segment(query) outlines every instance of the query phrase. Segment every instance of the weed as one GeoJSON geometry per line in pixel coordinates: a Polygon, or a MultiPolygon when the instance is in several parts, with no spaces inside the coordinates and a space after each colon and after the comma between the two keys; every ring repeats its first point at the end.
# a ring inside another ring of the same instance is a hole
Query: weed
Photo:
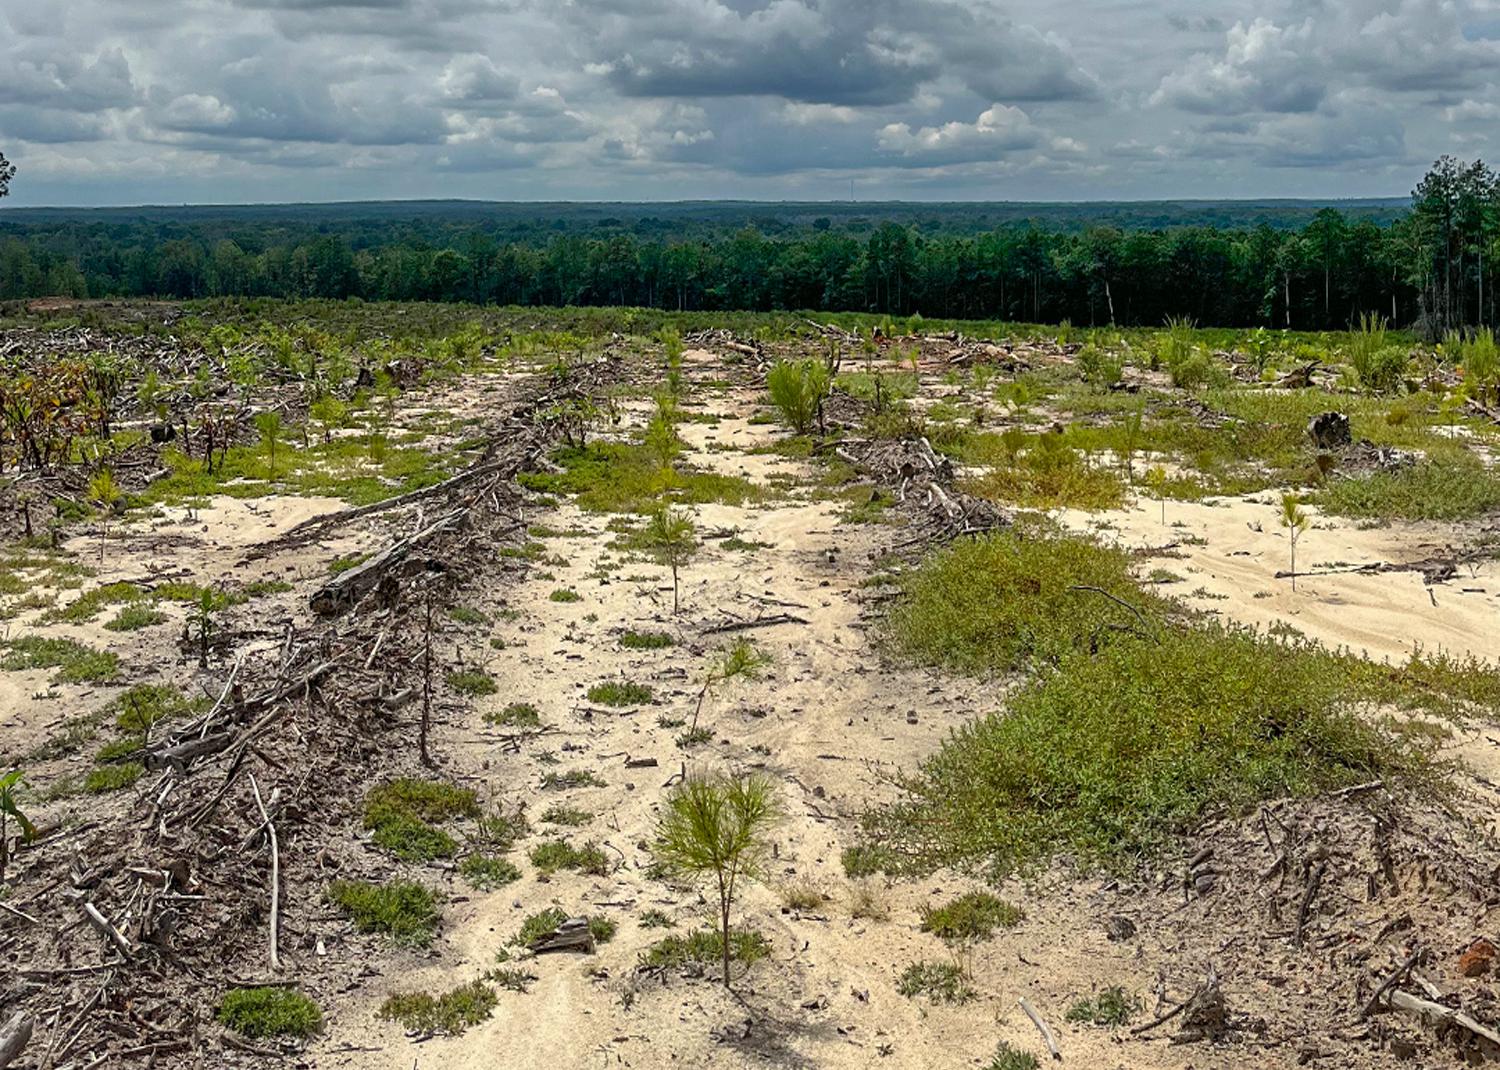
{"type": "Polygon", "coordinates": [[[482,1023],[490,1017],[498,1001],[495,992],[480,980],[476,980],[437,996],[425,992],[395,993],[386,999],[377,1013],[381,1018],[400,1022],[407,1030],[428,1035],[440,1032],[452,1036],[459,1036],[469,1028],[482,1023]]]}
{"type": "Polygon", "coordinates": [[[591,771],[574,769],[564,773],[548,772],[542,777],[541,786],[544,790],[565,790],[583,787],[604,787],[607,783],[591,771]]]}
{"type": "Polygon", "coordinates": [[[591,812],[558,804],[553,804],[542,814],[541,819],[542,823],[568,827],[578,827],[588,823],[594,817],[591,812]]]}
{"type": "Polygon", "coordinates": [[[123,730],[143,736],[158,722],[201,708],[202,701],[188,699],[177,689],[166,685],[150,684],[136,684],[112,700],[106,710],[115,714],[116,725],[123,730]]]}
{"type": "Polygon", "coordinates": [[[846,875],[852,878],[866,877],[880,873],[892,873],[897,869],[898,858],[893,852],[880,845],[858,844],[842,850],[841,863],[846,875]]]}
{"type": "Polygon", "coordinates": [[[532,703],[520,702],[510,704],[500,711],[489,711],[483,716],[486,723],[496,726],[519,728],[540,728],[541,722],[539,711],[532,703]]]}
{"type": "Polygon", "coordinates": [[[450,689],[459,694],[468,697],[477,697],[495,694],[499,689],[496,681],[487,673],[480,670],[455,671],[446,675],[445,681],[450,689]]]}
{"type": "Polygon", "coordinates": [[[632,630],[627,630],[621,637],[620,641],[622,646],[627,649],[640,650],[651,650],[668,648],[674,646],[674,640],[670,635],[664,632],[639,632],[632,630]]]}
{"type": "Polygon", "coordinates": [[[146,771],[140,762],[126,762],[120,764],[100,765],[90,770],[83,784],[83,790],[91,794],[101,794],[123,789],[134,785],[146,771]]]}
{"type": "Polygon", "coordinates": [[[326,898],[346,913],[360,932],[378,932],[387,934],[399,945],[425,947],[430,942],[439,922],[437,893],[423,885],[398,879],[379,886],[365,881],[334,881],[327,889],[326,898]]]}
{"type": "Polygon", "coordinates": [[[335,576],[359,566],[369,559],[372,555],[368,553],[351,553],[334,559],[327,567],[329,574],[335,576]]]}
{"type": "Polygon", "coordinates": [[[611,707],[621,707],[646,704],[653,700],[653,692],[649,687],[629,681],[606,681],[591,687],[587,693],[588,701],[611,707]]]}
{"type": "Polygon", "coordinates": [[[784,886],[781,890],[780,899],[783,907],[792,910],[809,911],[821,907],[827,900],[827,896],[811,881],[804,880],[784,886]]]}
{"type": "Polygon", "coordinates": [[[940,907],[929,907],[922,910],[921,930],[935,934],[945,941],[967,941],[988,939],[996,928],[1013,928],[1025,918],[1024,912],[1018,907],[987,892],[974,892],[963,895],[940,907]]]}
{"type": "Polygon", "coordinates": [[[366,826],[371,827],[372,818],[377,819],[379,814],[393,810],[409,813],[423,820],[438,822],[464,817],[477,818],[481,814],[475,791],[442,782],[412,778],[399,778],[374,787],[367,793],[365,803],[366,826]]]}
{"type": "Polygon", "coordinates": [[[871,882],[862,880],[850,884],[849,895],[849,911],[852,918],[882,921],[888,919],[890,911],[882,890],[871,882]]]}
{"type": "Polygon", "coordinates": [[[129,605],[124,607],[112,618],[103,625],[107,630],[122,632],[133,631],[163,623],[168,619],[167,615],[146,605],[129,605]]]}
{"type": "Polygon", "coordinates": [[[568,919],[567,912],[557,907],[549,907],[539,912],[527,916],[516,934],[507,941],[508,946],[525,948],[538,938],[554,931],[568,919]]]}
{"type": "Polygon", "coordinates": [[[478,625],[486,625],[490,623],[488,616],[475,608],[464,606],[455,606],[448,610],[449,618],[461,624],[478,625]]]}
{"type": "Polygon", "coordinates": [[[970,984],[965,971],[958,964],[947,962],[920,961],[909,964],[902,973],[897,983],[898,993],[911,999],[924,994],[934,1003],[963,1004],[975,999],[976,993],[970,984]]]}
{"type": "Polygon", "coordinates": [[[828,367],[822,361],[807,360],[798,362],[780,361],[767,372],[766,381],[771,400],[784,424],[797,434],[806,435],[813,431],[825,397],[831,387],[828,367]]]}
{"type": "Polygon", "coordinates": [[[582,601],[582,596],[575,591],[569,588],[560,588],[552,591],[549,596],[549,600],[555,603],[576,603],[582,601]]]}
{"type": "Polygon", "coordinates": [[[647,929],[674,928],[676,923],[664,912],[658,909],[650,908],[642,912],[637,919],[641,928],[647,929]]]}
{"type": "Polygon", "coordinates": [[[503,989],[523,994],[529,991],[529,984],[537,978],[523,969],[515,968],[493,968],[486,972],[482,979],[492,983],[503,989]]]}
{"type": "Polygon", "coordinates": [[[695,746],[704,744],[712,741],[714,734],[712,730],[706,727],[697,727],[683,733],[676,737],[675,742],[678,747],[685,749],[695,746]]]}
{"type": "Polygon", "coordinates": [[[1140,1008],[1140,1002],[1138,998],[1129,994],[1120,986],[1112,986],[1104,989],[1091,998],[1080,999],[1071,1006],[1066,1013],[1066,1021],[1103,1026],[1116,1027],[1126,1024],[1140,1008]]]}
{"type": "Polygon", "coordinates": [[[107,683],[118,674],[119,660],[114,653],[97,651],[70,639],[35,636],[23,636],[3,643],[7,653],[0,660],[0,668],[9,671],[29,669],[54,668],[58,670],[53,679],[53,683],[107,683]]]}
{"type": "MultiPolygon", "coordinates": [[[[639,957],[642,966],[676,968],[689,964],[708,965],[723,962],[723,938],[720,932],[707,929],[699,929],[684,935],[672,934],[653,944],[639,957]]],[[[747,964],[763,959],[770,954],[770,944],[761,933],[751,930],[733,930],[730,935],[729,948],[731,960],[747,964]]]]}
{"type": "Polygon", "coordinates": [[[1391,471],[1382,471],[1358,477],[1333,480],[1312,499],[1326,513],[1358,519],[1455,521],[1480,516],[1500,508],[1500,476],[1482,464],[1471,460],[1437,462],[1425,461],[1391,471]]]}
{"type": "Polygon", "coordinates": [[[610,868],[608,858],[600,847],[592,841],[587,842],[581,847],[576,847],[565,840],[559,839],[538,844],[530,851],[530,859],[542,876],[549,876],[563,869],[567,869],[599,876],[608,875],[610,868]]]}
{"type": "Polygon", "coordinates": [[[994,1057],[984,1070],[1039,1070],[1039,1060],[1031,1052],[1015,1048],[1003,1040],[997,1043],[994,1057]]]}
{"type": "Polygon", "coordinates": [[[498,810],[478,818],[475,840],[499,850],[508,849],[528,831],[528,823],[523,810],[519,808],[511,813],[498,810]]]}
{"type": "Polygon", "coordinates": [[[322,1023],[322,1014],[317,1004],[308,997],[290,988],[264,986],[232,989],[225,994],[216,1012],[217,1019],[229,1028],[245,1036],[255,1039],[282,1036],[309,1038],[318,1031],[322,1023]]]}
{"type": "Polygon", "coordinates": [[[470,885],[481,890],[490,891],[515,881],[521,877],[520,869],[507,859],[491,855],[474,854],[466,857],[460,865],[460,874],[470,885]]]}

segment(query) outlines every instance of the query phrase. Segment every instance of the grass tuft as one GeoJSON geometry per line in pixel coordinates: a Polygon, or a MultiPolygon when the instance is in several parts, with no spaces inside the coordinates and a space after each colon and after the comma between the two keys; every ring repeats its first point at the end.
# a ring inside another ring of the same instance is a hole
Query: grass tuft
{"type": "Polygon", "coordinates": [[[606,681],[591,687],[587,693],[588,699],[592,702],[611,707],[620,707],[645,704],[652,701],[653,693],[649,687],[632,682],[606,681]]]}
{"type": "Polygon", "coordinates": [[[539,844],[532,848],[529,857],[541,875],[549,876],[560,870],[566,869],[599,876],[607,875],[610,869],[608,859],[602,849],[591,840],[579,848],[560,838],[539,844]]]}
{"type": "Polygon", "coordinates": [[[478,889],[488,891],[496,889],[519,879],[522,873],[515,864],[504,858],[485,854],[474,854],[466,857],[460,865],[460,874],[469,884],[478,889]]]}
{"type": "Polygon", "coordinates": [[[430,943],[439,921],[437,892],[415,882],[397,880],[381,885],[363,881],[334,881],[326,891],[327,898],[349,916],[359,931],[385,933],[401,946],[425,947],[430,943]]]}
{"type": "Polygon", "coordinates": [[[381,1018],[400,1022],[407,1030],[428,1035],[440,1032],[452,1036],[459,1036],[469,1028],[482,1023],[490,1017],[498,1001],[495,992],[481,981],[476,980],[437,996],[423,992],[395,993],[386,999],[377,1013],[381,1018]]]}
{"type": "Polygon", "coordinates": [[[947,941],[963,941],[988,939],[996,928],[1013,928],[1024,920],[1025,914],[1020,908],[987,892],[973,892],[961,896],[942,906],[924,908],[922,912],[921,929],[934,934],[947,941]]]}
{"type": "Polygon", "coordinates": [[[1109,986],[1092,997],[1078,1000],[1067,1010],[1066,1021],[1102,1026],[1117,1027],[1126,1024],[1141,1007],[1139,998],[1129,994],[1121,986],[1109,986]]]}
{"type": "Polygon", "coordinates": [[[664,632],[640,632],[633,630],[628,630],[622,634],[620,641],[623,648],[637,650],[651,650],[668,648],[674,646],[674,639],[668,634],[664,632]]]}
{"type": "Polygon", "coordinates": [[[107,683],[118,674],[119,658],[113,653],[97,651],[70,639],[38,636],[23,636],[3,643],[7,653],[0,660],[0,669],[11,671],[30,669],[54,668],[58,670],[53,679],[54,683],[107,683]]]}
{"type": "Polygon", "coordinates": [[[476,697],[494,694],[498,691],[498,684],[489,674],[479,670],[468,670],[449,673],[445,678],[448,687],[455,692],[466,697],[476,697]]]}
{"type": "MultiPolygon", "coordinates": [[[[722,934],[715,930],[701,929],[685,934],[670,934],[649,947],[640,957],[641,966],[676,968],[689,964],[712,965],[722,962],[723,948],[722,934]]],[[[770,945],[763,935],[753,930],[732,930],[730,936],[730,952],[733,960],[748,964],[770,956],[770,945]]]]}
{"type": "Polygon", "coordinates": [[[898,979],[896,991],[910,999],[924,994],[934,1003],[964,1004],[976,998],[976,993],[970,984],[964,970],[956,964],[948,962],[919,961],[909,964],[898,979]]]}
{"type": "Polygon", "coordinates": [[[232,1030],[250,1038],[289,1037],[306,1038],[316,1033],[322,1025],[322,1014],[317,1004],[310,998],[292,989],[280,987],[264,986],[232,989],[225,994],[216,1013],[218,1020],[232,1030]]]}

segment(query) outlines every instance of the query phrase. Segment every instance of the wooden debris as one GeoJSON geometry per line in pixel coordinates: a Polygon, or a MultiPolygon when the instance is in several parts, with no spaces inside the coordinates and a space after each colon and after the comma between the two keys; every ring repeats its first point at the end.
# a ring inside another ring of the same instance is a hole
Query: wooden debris
{"type": "Polygon", "coordinates": [[[32,1037],[33,1027],[33,1020],[26,1013],[18,1012],[8,1019],[0,1029],[0,1070],[10,1065],[24,1050],[32,1037]]]}
{"type": "Polygon", "coordinates": [[[1019,1001],[1019,1005],[1041,1034],[1053,1060],[1061,1061],[1062,1055],[1057,1040],[1053,1032],[1039,1013],[1029,1001],[1023,997],[1019,1001]]]}
{"type": "Polygon", "coordinates": [[[595,949],[595,941],[589,926],[589,919],[585,917],[573,917],[565,920],[555,929],[533,939],[529,945],[530,950],[537,954],[565,951],[581,950],[591,954],[595,949]]]}

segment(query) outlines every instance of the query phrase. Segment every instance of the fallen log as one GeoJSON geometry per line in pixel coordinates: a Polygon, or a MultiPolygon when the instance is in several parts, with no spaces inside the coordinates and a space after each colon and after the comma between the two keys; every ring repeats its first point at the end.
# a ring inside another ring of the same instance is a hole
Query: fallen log
{"type": "Polygon", "coordinates": [[[591,953],[595,950],[595,941],[586,917],[568,918],[552,931],[541,935],[532,940],[528,947],[536,954],[573,950],[581,950],[591,953]]]}
{"type": "Polygon", "coordinates": [[[1392,1008],[1424,1018],[1431,1018],[1458,1025],[1500,1049],[1500,1032],[1485,1026],[1460,1009],[1422,999],[1398,988],[1390,993],[1389,1002],[1392,1008]]]}
{"type": "Polygon", "coordinates": [[[17,1012],[0,1029],[0,1070],[10,1065],[23,1051],[31,1039],[33,1028],[32,1019],[25,1014],[17,1012]]]}
{"type": "Polygon", "coordinates": [[[375,589],[389,572],[404,562],[413,550],[435,536],[456,526],[469,511],[465,507],[448,513],[432,524],[413,535],[399,541],[360,564],[336,576],[310,597],[310,608],[320,616],[332,616],[354,606],[375,589]]]}

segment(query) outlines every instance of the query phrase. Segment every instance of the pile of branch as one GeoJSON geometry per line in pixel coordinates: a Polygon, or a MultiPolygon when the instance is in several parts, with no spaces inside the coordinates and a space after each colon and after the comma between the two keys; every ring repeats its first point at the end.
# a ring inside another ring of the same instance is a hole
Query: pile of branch
{"type": "Polygon", "coordinates": [[[897,502],[922,517],[938,537],[952,538],[1008,526],[1010,518],[994,503],[971,496],[953,487],[954,471],[951,461],[936,454],[925,436],[890,440],[876,439],[845,439],[834,449],[837,456],[883,485],[891,488],[897,502]]]}
{"type": "Polygon", "coordinates": [[[45,832],[14,858],[0,949],[21,967],[0,978],[0,1006],[23,1013],[32,1030],[26,1057],[55,1070],[141,1064],[169,1067],[225,1064],[220,1043],[251,1061],[281,1059],[284,1050],[236,1041],[212,1022],[216,1000],[233,986],[293,984],[325,999],[347,988],[356,937],[332,924],[321,896],[330,879],[385,876],[347,831],[358,801],[375,777],[418,766],[409,719],[398,714],[424,680],[424,610],[491,564],[515,527],[520,493],[509,478],[550,441],[544,413],[562,390],[595,389],[617,372],[613,361],[583,367],[519,400],[493,431],[502,440],[483,494],[464,482],[451,489],[440,518],[376,556],[387,562],[375,587],[386,599],[347,587],[335,592],[341,612],[290,628],[281,647],[242,654],[219,682],[213,707],[151,745],[133,807],[72,828],[45,832]]]}
{"type": "Polygon", "coordinates": [[[759,342],[752,339],[748,343],[725,328],[713,328],[688,333],[683,338],[683,342],[688,345],[703,348],[714,348],[725,349],[749,357],[758,359],[763,356],[763,350],[759,342]]]}

